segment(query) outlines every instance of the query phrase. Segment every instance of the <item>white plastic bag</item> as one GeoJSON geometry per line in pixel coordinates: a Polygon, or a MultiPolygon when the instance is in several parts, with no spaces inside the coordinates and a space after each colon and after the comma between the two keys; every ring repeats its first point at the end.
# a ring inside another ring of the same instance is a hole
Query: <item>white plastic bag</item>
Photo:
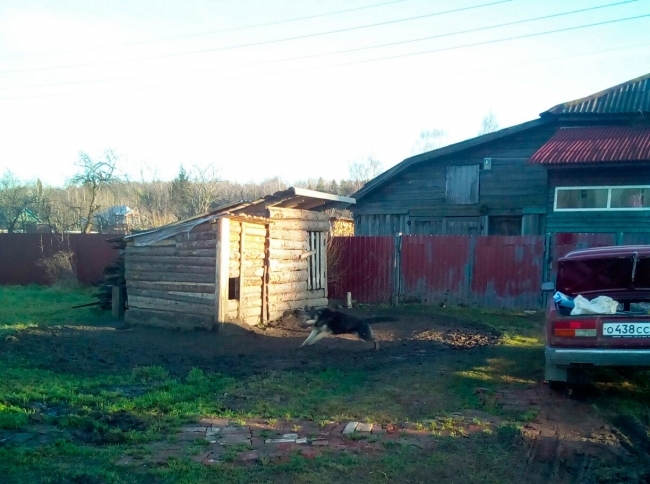
{"type": "Polygon", "coordinates": [[[575,307],[573,309],[570,314],[572,315],[595,314],[615,314],[619,303],[608,296],[598,296],[590,301],[579,294],[574,300],[575,307]]]}

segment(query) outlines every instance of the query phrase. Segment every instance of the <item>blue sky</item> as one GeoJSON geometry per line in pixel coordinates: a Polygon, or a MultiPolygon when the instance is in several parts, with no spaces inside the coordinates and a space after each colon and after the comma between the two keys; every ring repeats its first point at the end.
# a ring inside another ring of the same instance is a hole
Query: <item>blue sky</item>
{"type": "Polygon", "coordinates": [[[449,143],[476,136],[483,117],[492,110],[502,128],[538,117],[539,113],[561,102],[582,97],[650,71],[650,17],[506,41],[502,39],[650,14],[650,0],[571,0],[465,0],[449,1],[401,0],[239,0],[137,0],[1,0],[0,5],[0,173],[7,168],[23,179],[41,178],[45,183],[59,185],[73,174],[79,150],[96,157],[109,148],[121,156],[121,169],[132,177],[174,178],[180,165],[216,165],[223,178],[240,181],[259,180],[277,175],[290,182],[308,177],[345,178],[349,162],[373,155],[387,168],[409,156],[422,130],[442,129],[449,143]],[[601,6],[602,8],[499,27],[488,27],[601,6]]]}

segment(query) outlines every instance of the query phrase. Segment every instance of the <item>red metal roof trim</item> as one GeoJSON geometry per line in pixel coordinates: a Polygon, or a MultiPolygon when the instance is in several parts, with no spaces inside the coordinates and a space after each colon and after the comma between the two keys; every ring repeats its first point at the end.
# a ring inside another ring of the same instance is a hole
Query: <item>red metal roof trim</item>
{"type": "Polygon", "coordinates": [[[534,164],[596,163],[603,162],[650,161],[650,127],[581,127],[579,128],[562,128],[530,158],[529,163],[534,164]]]}

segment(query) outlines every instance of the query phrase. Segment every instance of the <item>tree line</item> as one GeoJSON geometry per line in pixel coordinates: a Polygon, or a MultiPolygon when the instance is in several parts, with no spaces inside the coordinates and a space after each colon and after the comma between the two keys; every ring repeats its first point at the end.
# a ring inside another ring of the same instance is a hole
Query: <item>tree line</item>
{"type": "MultiPolygon", "coordinates": [[[[160,180],[155,174],[147,176],[142,172],[139,180],[129,179],[120,172],[119,158],[109,149],[102,156],[94,158],[83,152],[79,154],[76,172],[63,187],[44,186],[40,180],[22,181],[7,169],[0,178],[0,231],[11,232],[44,231],[58,233],[80,232],[85,233],[95,232],[106,233],[150,229],[210,211],[232,202],[254,200],[288,188],[289,184],[277,176],[260,182],[238,183],[221,179],[215,165],[185,167],[181,165],[177,176],[171,181],[160,180]]],[[[338,195],[350,196],[359,190],[370,180],[382,172],[382,164],[373,156],[349,163],[347,176],[341,180],[317,178],[298,181],[290,185],[338,195]]],[[[413,156],[446,145],[446,133],[438,128],[421,132],[412,149],[413,156]]],[[[478,134],[483,135],[500,129],[496,118],[491,111],[483,120],[478,134]]]]}
{"type": "MultiPolygon", "coordinates": [[[[132,180],[121,174],[119,168],[119,158],[110,150],[98,158],[93,158],[85,153],[80,153],[76,172],[63,187],[44,186],[40,180],[30,181],[19,180],[11,171],[5,171],[0,178],[0,231],[13,232],[44,232],[67,233],[74,232],[89,233],[93,232],[108,233],[125,230],[142,230],[160,226],[210,211],[232,202],[254,200],[288,188],[289,184],[277,176],[260,182],[239,183],[221,179],[218,169],[212,165],[185,167],[181,165],[177,176],[172,181],[163,181],[154,176],[132,180]]],[[[360,189],[366,182],[381,172],[381,164],[371,156],[367,159],[349,164],[349,176],[343,180],[316,178],[299,181],[290,185],[348,197],[360,189]]]]}

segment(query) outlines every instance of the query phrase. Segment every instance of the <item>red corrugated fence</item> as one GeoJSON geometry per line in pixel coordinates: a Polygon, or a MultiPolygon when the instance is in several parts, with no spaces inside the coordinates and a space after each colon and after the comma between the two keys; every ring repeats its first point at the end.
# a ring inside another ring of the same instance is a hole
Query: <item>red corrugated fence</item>
{"type": "Polygon", "coordinates": [[[337,276],[335,284],[329,284],[329,298],[344,299],[347,291],[351,292],[353,299],[363,303],[415,302],[425,304],[449,303],[484,307],[517,309],[538,308],[542,303],[541,283],[545,280],[553,280],[556,260],[570,251],[583,248],[636,243],[650,243],[650,234],[551,234],[547,236],[446,236],[404,235],[396,237],[354,237],[335,239],[339,255],[333,266],[337,276]]]}
{"type": "Polygon", "coordinates": [[[51,256],[60,251],[70,251],[74,253],[74,260],[79,281],[85,284],[93,284],[99,282],[103,276],[103,269],[117,258],[118,253],[107,240],[115,238],[115,235],[92,234],[70,234],[63,237],[55,234],[17,233],[19,234],[0,234],[0,285],[49,284],[45,269],[38,263],[42,258],[51,256]]]}

